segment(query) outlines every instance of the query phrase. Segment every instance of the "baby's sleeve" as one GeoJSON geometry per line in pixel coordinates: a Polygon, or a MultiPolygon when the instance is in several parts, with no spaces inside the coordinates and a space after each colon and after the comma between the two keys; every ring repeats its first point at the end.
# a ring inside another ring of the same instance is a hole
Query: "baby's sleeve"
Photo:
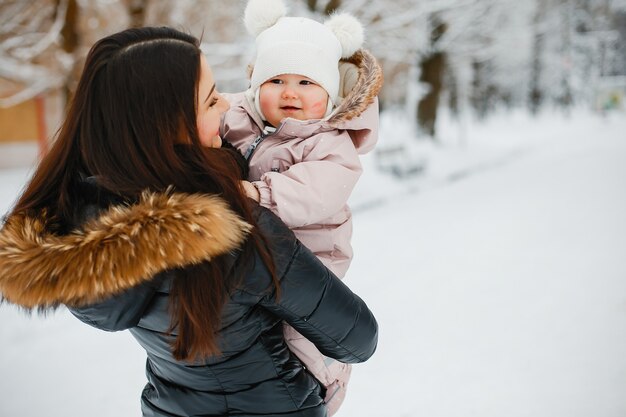
{"type": "Polygon", "coordinates": [[[320,223],[344,207],[361,174],[362,170],[358,154],[347,132],[324,133],[322,137],[306,139],[315,144],[305,151],[302,162],[296,163],[283,172],[267,172],[255,184],[260,193],[260,204],[276,213],[289,227],[299,227],[320,223]]]}

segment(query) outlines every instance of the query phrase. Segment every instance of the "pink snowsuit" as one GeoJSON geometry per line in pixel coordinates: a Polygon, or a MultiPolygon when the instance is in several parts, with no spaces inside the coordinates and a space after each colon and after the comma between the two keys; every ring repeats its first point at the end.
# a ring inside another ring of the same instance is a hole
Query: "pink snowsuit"
{"type": "MultiPolygon", "coordinates": [[[[351,213],[347,201],[362,171],[359,156],[372,150],[376,143],[378,130],[378,104],[376,96],[382,84],[382,71],[374,58],[363,49],[352,57],[350,61],[358,67],[357,82],[329,117],[321,120],[308,120],[284,119],[274,132],[264,131],[264,125],[253,104],[254,93],[249,90],[238,94],[223,94],[232,106],[224,116],[220,132],[222,137],[233,145],[248,158],[250,170],[249,179],[260,191],[260,204],[272,210],[290,227],[301,242],[306,246],[338,277],[343,278],[352,259],[351,237],[352,231],[351,213]]],[[[328,388],[326,398],[330,415],[334,414],[345,397],[345,385],[349,377],[350,366],[324,357],[314,345],[286,324],[285,339],[291,351],[295,353],[313,375],[328,388]]]]}

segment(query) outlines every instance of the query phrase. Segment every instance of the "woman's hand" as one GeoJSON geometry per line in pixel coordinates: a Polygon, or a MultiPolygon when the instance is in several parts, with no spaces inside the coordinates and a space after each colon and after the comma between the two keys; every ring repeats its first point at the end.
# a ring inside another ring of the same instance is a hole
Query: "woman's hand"
{"type": "Polygon", "coordinates": [[[245,192],[247,196],[256,201],[257,202],[259,202],[260,198],[260,193],[258,189],[251,182],[244,180],[241,181],[241,182],[245,192]]]}

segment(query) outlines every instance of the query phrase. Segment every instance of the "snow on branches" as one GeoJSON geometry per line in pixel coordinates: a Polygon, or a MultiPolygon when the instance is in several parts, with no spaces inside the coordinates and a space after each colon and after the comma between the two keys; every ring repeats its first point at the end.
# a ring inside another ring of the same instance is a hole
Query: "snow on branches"
{"type": "Polygon", "coordinates": [[[5,1],[0,4],[0,106],[9,107],[30,99],[48,90],[62,86],[65,81],[68,70],[73,64],[73,58],[63,51],[59,44],[59,39],[64,23],[69,0],[59,0],[57,4],[50,0],[26,1],[5,1]]]}

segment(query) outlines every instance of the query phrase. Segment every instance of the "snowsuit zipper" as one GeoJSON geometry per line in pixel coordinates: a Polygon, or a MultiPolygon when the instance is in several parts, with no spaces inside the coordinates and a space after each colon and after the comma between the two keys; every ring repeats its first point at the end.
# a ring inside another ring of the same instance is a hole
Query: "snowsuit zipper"
{"type": "Polygon", "coordinates": [[[276,128],[270,126],[266,126],[261,135],[256,138],[249,146],[244,154],[244,158],[249,162],[254,152],[259,144],[268,136],[275,132],[276,132],[276,128]]]}

